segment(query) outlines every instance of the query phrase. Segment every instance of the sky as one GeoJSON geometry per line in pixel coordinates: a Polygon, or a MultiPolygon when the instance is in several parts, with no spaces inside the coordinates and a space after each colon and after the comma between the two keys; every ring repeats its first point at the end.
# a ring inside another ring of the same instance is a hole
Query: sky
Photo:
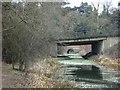
{"type": "Polygon", "coordinates": [[[92,4],[93,3],[97,8],[97,4],[100,3],[99,12],[101,12],[103,8],[102,6],[105,2],[109,1],[107,2],[111,2],[111,9],[113,7],[118,8],[118,3],[120,0],[65,0],[67,1],[71,4],[67,5],[68,6],[72,7],[76,6],[80,6],[81,2],[88,2],[88,4],[92,4]]]}
{"type": "MultiPolygon", "coordinates": [[[[99,6],[99,11],[98,12],[101,13],[103,9],[103,5],[105,2],[111,2],[111,9],[112,7],[118,8],[118,3],[120,0],[65,0],[66,1],[69,2],[70,4],[65,6],[69,6],[73,8],[74,6],[80,6],[81,2],[88,2],[89,5],[94,4],[96,8],[98,3],[101,5],[99,6]]],[[[60,1],[60,0],[33,0],[33,1],[60,1]]],[[[16,2],[16,1],[22,1],[22,0],[11,0],[16,2]]],[[[27,1],[32,1],[32,0],[27,0],[27,1]]],[[[24,0],[23,0],[24,1],[24,0]]],[[[62,1],[62,0],[61,0],[62,1]]],[[[63,0],[64,1],[64,0],[63,0]]]]}

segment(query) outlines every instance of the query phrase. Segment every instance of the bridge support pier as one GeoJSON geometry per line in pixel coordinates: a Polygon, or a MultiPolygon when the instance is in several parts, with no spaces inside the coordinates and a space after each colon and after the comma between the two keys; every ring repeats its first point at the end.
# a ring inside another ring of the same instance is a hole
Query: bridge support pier
{"type": "Polygon", "coordinates": [[[54,42],[55,43],[51,43],[50,46],[50,56],[55,57],[57,57],[57,44],[54,42]]]}
{"type": "Polygon", "coordinates": [[[102,50],[103,41],[100,41],[92,43],[92,54],[95,55],[100,54],[102,50]]]}
{"type": "Polygon", "coordinates": [[[60,45],[57,45],[57,54],[63,54],[64,46],[60,45]]]}

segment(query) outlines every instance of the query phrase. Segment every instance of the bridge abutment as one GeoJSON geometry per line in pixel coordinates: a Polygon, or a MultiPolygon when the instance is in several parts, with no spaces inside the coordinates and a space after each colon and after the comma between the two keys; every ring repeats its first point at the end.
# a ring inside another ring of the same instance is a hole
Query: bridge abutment
{"type": "Polygon", "coordinates": [[[64,52],[64,46],[60,45],[57,45],[57,54],[63,54],[64,52]]]}
{"type": "Polygon", "coordinates": [[[119,37],[108,37],[107,39],[103,41],[102,50],[102,51],[105,55],[105,51],[113,47],[114,45],[118,44],[119,40],[119,37]]]}
{"type": "Polygon", "coordinates": [[[102,41],[97,41],[93,43],[92,44],[92,54],[95,55],[100,54],[102,50],[103,41],[101,40],[102,41]]]}

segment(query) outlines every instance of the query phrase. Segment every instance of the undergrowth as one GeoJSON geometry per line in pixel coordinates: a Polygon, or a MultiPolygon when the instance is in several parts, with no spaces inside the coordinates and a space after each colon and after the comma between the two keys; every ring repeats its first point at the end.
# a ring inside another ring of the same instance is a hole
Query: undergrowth
{"type": "Polygon", "coordinates": [[[102,56],[101,56],[98,61],[100,62],[97,62],[101,65],[105,66],[117,71],[120,71],[120,58],[116,59],[112,59],[102,56]]]}
{"type": "Polygon", "coordinates": [[[63,80],[65,79],[60,78],[57,76],[56,75],[57,69],[58,71],[61,66],[53,59],[45,60],[47,59],[43,60],[41,62],[41,60],[35,63],[34,64],[28,71],[27,74],[28,78],[29,86],[33,88],[71,88],[74,86],[72,85],[67,81],[63,80]]]}

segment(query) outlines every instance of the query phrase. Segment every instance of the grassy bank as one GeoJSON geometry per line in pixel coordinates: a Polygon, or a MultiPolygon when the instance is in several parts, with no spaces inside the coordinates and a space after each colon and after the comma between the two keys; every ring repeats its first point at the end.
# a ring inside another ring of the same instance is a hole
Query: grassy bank
{"type": "Polygon", "coordinates": [[[59,78],[56,74],[57,70],[59,70],[61,66],[54,60],[52,59],[50,60],[46,60],[38,62],[36,62],[30,70],[30,72],[28,74],[29,78],[30,86],[36,88],[71,88],[72,86],[69,82],[65,81],[61,78],[59,78]]]}
{"type": "Polygon", "coordinates": [[[98,62],[99,64],[110,68],[117,71],[120,71],[120,58],[116,59],[112,59],[105,57],[101,56],[98,60],[98,62]]]}
{"type": "Polygon", "coordinates": [[[73,85],[66,81],[61,78],[59,78],[56,74],[57,70],[59,70],[61,66],[58,64],[57,64],[55,60],[51,59],[52,60],[39,60],[39,62],[35,62],[37,63],[32,64],[31,69],[30,67],[27,73],[18,71],[12,69],[11,65],[3,63],[3,86],[6,88],[72,88],[73,86],[73,85]]]}

